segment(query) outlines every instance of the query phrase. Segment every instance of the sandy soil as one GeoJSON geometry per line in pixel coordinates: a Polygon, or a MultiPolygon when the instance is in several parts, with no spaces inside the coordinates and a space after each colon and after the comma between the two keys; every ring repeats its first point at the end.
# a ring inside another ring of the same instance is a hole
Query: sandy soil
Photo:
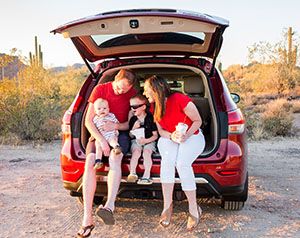
{"type": "MultiPolygon", "coordinates": [[[[218,201],[200,201],[203,211],[201,223],[195,231],[189,233],[185,231],[187,205],[186,201],[176,202],[173,223],[168,229],[159,228],[158,221],[162,205],[162,201],[152,200],[129,200],[123,199],[117,200],[117,207],[115,215],[117,222],[115,226],[110,227],[106,226],[96,218],[96,227],[91,237],[243,237],[300,237],[300,180],[299,169],[300,147],[299,138],[293,138],[287,139],[278,138],[267,141],[249,143],[249,165],[250,183],[249,198],[243,210],[232,212],[221,209],[218,205],[218,201]]],[[[0,146],[0,237],[74,237],[80,225],[82,214],[82,206],[62,187],[59,164],[60,141],[40,146],[27,145],[23,146],[0,146]]]]}

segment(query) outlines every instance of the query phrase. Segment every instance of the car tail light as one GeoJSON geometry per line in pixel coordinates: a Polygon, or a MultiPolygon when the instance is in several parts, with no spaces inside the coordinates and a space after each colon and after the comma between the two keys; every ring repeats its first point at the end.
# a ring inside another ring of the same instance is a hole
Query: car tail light
{"type": "Polygon", "coordinates": [[[71,127],[70,125],[72,112],[71,110],[67,110],[64,115],[62,121],[61,129],[62,133],[63,139],[64,140],[70,137],[71,131],[71,127]]]}
{"type": "Polygon", "coordinates": [[[70,134],[71,132],[70,125],[64,124],[62,124],[61,127],[62,133],[65,134],[70,134]]]}
{"type": "Polygon", "coordinates": [[[245,128],[245,121],[242,113],[239,108],[236,110],[232,111],[228,113],[228,133],[231,134],[241,134],[244,132],[245,128]]]}

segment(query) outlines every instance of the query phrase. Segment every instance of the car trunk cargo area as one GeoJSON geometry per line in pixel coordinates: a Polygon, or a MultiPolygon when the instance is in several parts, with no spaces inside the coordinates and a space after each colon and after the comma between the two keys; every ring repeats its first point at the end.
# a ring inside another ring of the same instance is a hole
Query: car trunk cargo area
{"type": "MultiPolygon", "coordinates": [[[[172,91],[176,91],[181,92],[187,95],[192,99],[198,110],[202,119],[202,124],[201,128],[205,137],[206,143],[205,149],[200,158],[207,157],[215,150],[218,145],[218,128],[216,108],[212,99],[209,83],[205,74],[198,68],[189,66],[169,64],[139,64],[137,65],[133,65],[129,67],[135,72],[138,78],[138,83],[136,87],[140,93],[143,93],[143,88],[144,80],[153,75],[158,75],[166,79],[171,87],[172,91]]],[[[84,125],[84,117],[86,112],[86,108],[83,114],[82,112],[80,135],[80,142],[83,149],[85,150],[90,134],[84,125]]],[[[98,81],[98,84],[104,83],[113,80],[116,73],[119,69],[116,68],[105,71],[98,81]]],[[[153,155],[154,160],[160,159],[159,152],[153,155]]],[[[125,156],[125,161],[130,158],[130,153],[125,156]]]]}

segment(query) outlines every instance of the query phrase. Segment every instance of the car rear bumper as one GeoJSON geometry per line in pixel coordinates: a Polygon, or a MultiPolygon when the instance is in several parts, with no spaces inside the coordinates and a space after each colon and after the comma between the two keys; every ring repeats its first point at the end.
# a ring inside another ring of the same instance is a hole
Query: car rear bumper
{"type": "MultiPolygon", "coordinates": [[[[225,196],[235,196],[242,193],[244,190],[244,183],[240,185],[236,186],[221,186],[209,175],[207,174],[198,175],[195,179],[197,190],[197,197],[210,197],[221,198],[225,196]]],[[[118,197],[137,198],[155,198],[162,199],[160,177],[153,177],[153,185],[138,185],[135,183],[128,183],[126,180],[126,176],[122,177],[118,197]]],[[[96,175],[97,182],[96,195],[99,196],[107,196],[107,175],[96,175]]],[[[64,186],[66,189],[71,191],[72,196],[82,196],[82,181],[80,178],[76,183],[64,181],[64,186]]],[[[175,192],[182,191],[181,186],[180,179],[175,177],[175,184],[174,188],[175,192]]]]}

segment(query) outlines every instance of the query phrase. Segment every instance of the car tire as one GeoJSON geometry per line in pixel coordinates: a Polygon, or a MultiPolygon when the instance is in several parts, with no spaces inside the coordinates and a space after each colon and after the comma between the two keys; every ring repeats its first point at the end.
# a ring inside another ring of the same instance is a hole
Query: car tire
{"type": "MultiPolygon", "coordinates": [[[[102,196],[95,196],[93,201],[93,205],[99,206],[98,205],[102,204],[102,203],[104,199],[104,197],[102,196]]],[[[80,196],[78,198],[77,196],[77,200],[82,206],[83,204],[83,198],[84,197],[80,196]]]]}
{"type": "Polygon", "coordinates": [[[173,198],[175,201],[182,201],[186,199],[185,193],[182,191],[175,191],[173,198]]]}
{"type": "Polygon", "coordinates": [[[240,210],[244,207],[244,203],[246,202],[240,201],[226,201],[222,200],[221,207],[225,209],[226,210],[240,210]]]}
{"type": "Polygon", "coordinates": [[[225,209],[226,210],[241,210],[244,206],[246,199],[247,201],[248,195],[248,172],[247,174],[243,192],[240,195],[236,196],[232,196],[228,197],[224,196],[221,200],[221,207],[225,209]]]}

